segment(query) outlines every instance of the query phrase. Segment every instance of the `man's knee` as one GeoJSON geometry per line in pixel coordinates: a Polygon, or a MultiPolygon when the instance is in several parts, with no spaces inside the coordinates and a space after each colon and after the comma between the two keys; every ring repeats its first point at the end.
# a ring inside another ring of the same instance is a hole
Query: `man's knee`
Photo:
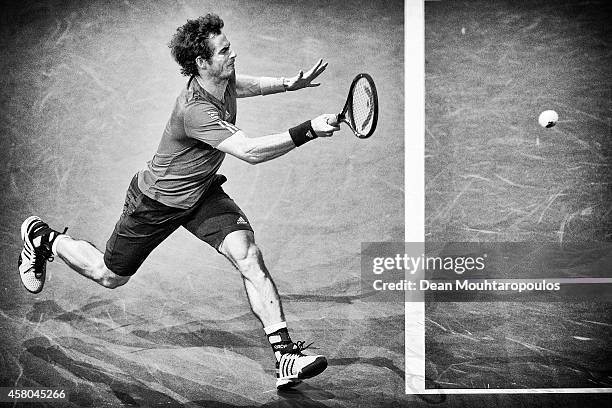
{"type": "Polygon", "coordinates": [[[260,255],[259,249],[255,244],[253,235],[251,231],[240,230],[229,233],[225,238],[219,248],[220,252],[233,263],[234,263],[260,255]]]}
{"type": "Polygon", "coordinates": [[[121,276],[114,273],[109,269],[103,264],[97,267],[96,277],[95,281],[106,288],[113,289],[126,284],[129,280],[131,276],[121,276]]]}
{"type": "Polygon", "coordinates": [[[265,273],[262,266],[263,263],[261,249],[251,240],[234,240],[230,241],[226,241],[221,248],[222,254],[228,258],[247,279],[265,278],[265,273]]]}
{"type": "Polygon", "coordinates": [[[116,277],[106,277],[100,282],[99,283],[106,288],[110,289],[114,289],[121,286],[125,285],[129,280],[129,277],[119,277],[122,279],[117,279],[117,275],[114,276],[116,277]]]}
{"type": "Polygon", "coordinates": [[[261,252],[258,246],[254,243],[251,243],[236,251],[232,254],[232,258],[238,268],[243,274],[251,272],[260,270],[261,258],[262,257],[261,252]]]}
{"type": "Polygon", "coordinates": [[[252,263],[258,264],[262,256],[261,251],[258,246],[254,243],[250,243],[234,253],[234,259],[239,262],[252,263]]]}

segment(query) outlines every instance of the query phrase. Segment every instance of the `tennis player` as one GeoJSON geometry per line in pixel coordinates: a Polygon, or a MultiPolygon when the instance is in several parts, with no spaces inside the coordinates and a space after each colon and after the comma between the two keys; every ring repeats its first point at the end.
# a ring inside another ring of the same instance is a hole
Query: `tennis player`
{"type": "Polygon", "coordinates": [[[279,295],[254,238],[253,230],[246,215],[221,187],[227,178],[217,173],[227,153],[251,164],[269,161],[319,137],[329,137],[339,129],[336,115],[324,114],[281,133],[251,138],[236,126],[236,99],[297,90],[320,85],[313,82],[325,69],[327,64],[320,60],[309,70],[290,78],[252,77],[235,74],[236,55],[223,31],[224,22],[216,14],[206,14],[179,27],[169,43],[172,55],[189,80],[177,99],[155,154],[147,166],[133,177],[128,188],[122,213],[107,244],[103,255],[93,244],[52,229],[38,217],[32,216],[25,220],[20,229],[24,245],[19,258],[20,277],[26,289],[33,293],[40,293],[45,282],[46,262],[57,256],[75,271],[107,288],[115,288],[126,284],[154,248],[181,226],[225,256],[241,273],[251,309],[261,322],[276,358],[277,388],[288,388],[320,373],[328,366],[325,356],[304,354],[304,342],[293,342],[289,334],[279,295]]]}

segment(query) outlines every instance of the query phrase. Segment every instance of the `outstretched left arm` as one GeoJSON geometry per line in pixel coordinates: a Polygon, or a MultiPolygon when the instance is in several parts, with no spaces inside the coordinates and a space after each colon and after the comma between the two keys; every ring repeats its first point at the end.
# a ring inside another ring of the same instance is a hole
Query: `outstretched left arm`
{"type": "Polygon", "coordinates": [[[237,95],[239,98],[278,93],[288,91],[298,90],[303,88],[320,86],[320,83],[311,82],[320,75],[326,68],[328,64],[321,59],[310,69],[305,72],[301,69],[296,76],[288,78],[280,77],[281,78],[269,77],[256,77],[244,75],[236,75],[236,85],[237,95]]]}

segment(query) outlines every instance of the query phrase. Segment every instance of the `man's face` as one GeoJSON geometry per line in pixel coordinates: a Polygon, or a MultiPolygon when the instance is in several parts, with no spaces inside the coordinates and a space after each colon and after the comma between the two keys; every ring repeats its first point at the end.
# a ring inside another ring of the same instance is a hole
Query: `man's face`
{"type": "Polygon", "coordinates": [[[230,49],[230,44],[225,35],[222,33],[213,37],[208,40],[211,47],[214,51],[212,56],[209,61],[206,61],[207,71],[210,76],[221,79],[229,79],[234,72],[234,63],[237,55],[234,51],[230,49]]]}

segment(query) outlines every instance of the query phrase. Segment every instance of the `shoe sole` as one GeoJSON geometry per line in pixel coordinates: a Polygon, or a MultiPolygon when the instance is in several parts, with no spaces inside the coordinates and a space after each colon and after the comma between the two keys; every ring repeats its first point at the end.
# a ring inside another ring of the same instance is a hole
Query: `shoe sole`
{"type": "MultiPolygon", "coordinates": [[[[22,240],[29,251],[33,254],[34,252],[33,244],[29,240],[28,236],[29,236],[30,229],[33,223],[37,221],[43,221],[37,216],[30,216],[23,222],[20,229],[21,235],[22,240]]],[[[27,284],[24,283],[21,271],[20,272],[20,280],[25,289],[31,293],[36,294],[41,292],[43,288],[44,284],[44,279],[39,289],[35,290],[32,290],[25,285],[27,284]]],[[[21,261],[21,254],[19,261],[21,261]]]]}
{"type": "Polygon", "coordinates": [[[306,379],[311,378],[319,374],[324,371],[328,367],[328,363],[325,357],[318,357],[310,364],[302,369],[302,370],[298,375],[298,379],[306,379]]]}
{"type": "Polygon", "coordinates": [[[291,380],[286,380],[289,382],[279,385],[278,383],[276,386],[277,390],[281,391],[293,389],[293,388],[302,383],[302,381],[298,379],[293,379],[291,380]]]}
{"type": "Polygon", "coordinates": [[[289,378],[282,380],[277,380],[277,390],[281,391],[284,390],[289,390],[302,383],[302,380],[314,377],[323,372],[327,368],[328,364],[326,357],[317,357],[312,363],[307,366],[298,374],[297,378],[289,378]],[[278,385],[278,381],[287,381],[287,383],[282,384],[278,385]]]}

